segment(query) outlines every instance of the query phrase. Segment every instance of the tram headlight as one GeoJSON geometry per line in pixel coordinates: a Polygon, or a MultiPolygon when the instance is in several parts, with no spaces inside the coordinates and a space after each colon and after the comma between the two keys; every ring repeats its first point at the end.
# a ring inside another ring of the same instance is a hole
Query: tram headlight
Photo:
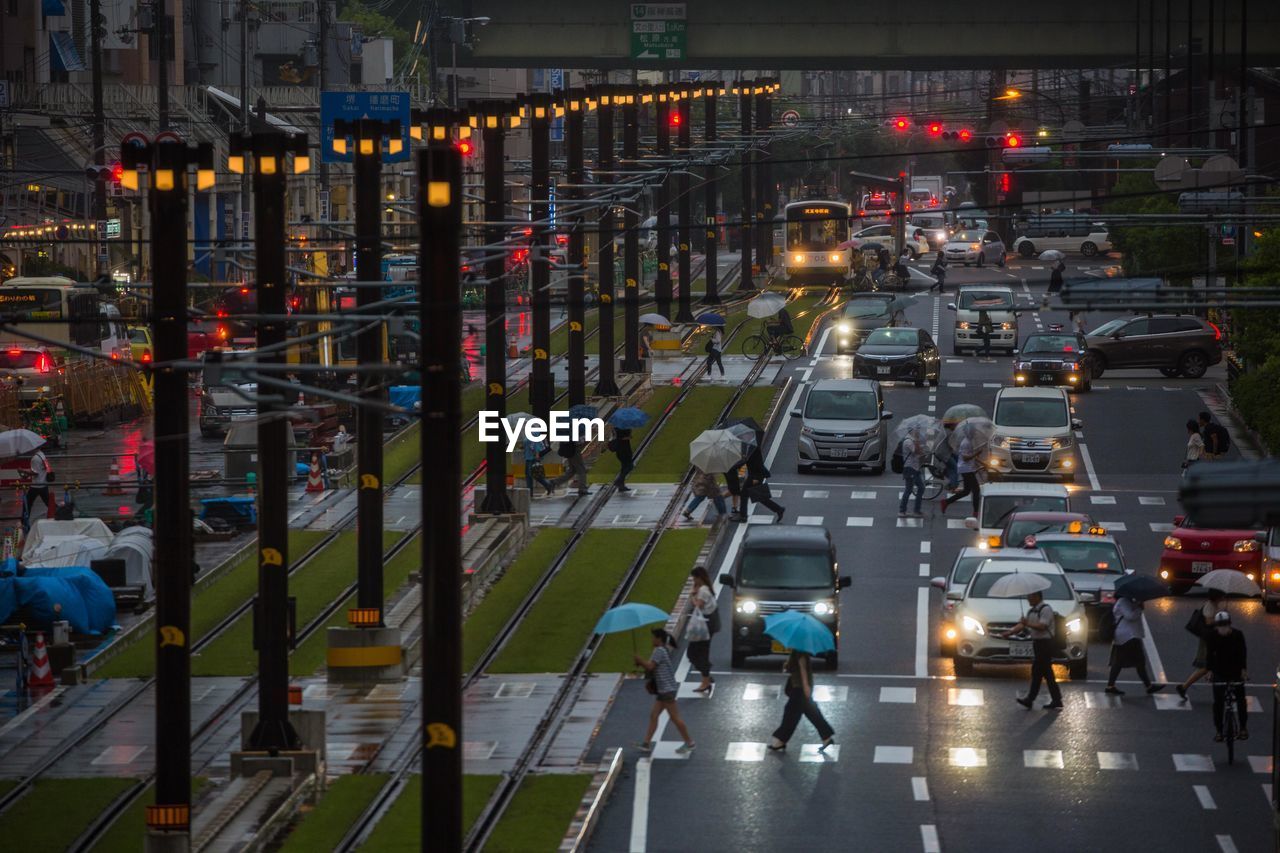
{"type": "Polygon", "coordinates": [[[840,253],[831,253],[829,256],[829,261],[832,263],[836,263],[840,262],[841,258],[840,253]]]}
{"type": "Polygon", "coordinates": [[[800,254],[794,254],[793,257],[793,262],[798,265],[804,263],[804,255],[800,254]]]}

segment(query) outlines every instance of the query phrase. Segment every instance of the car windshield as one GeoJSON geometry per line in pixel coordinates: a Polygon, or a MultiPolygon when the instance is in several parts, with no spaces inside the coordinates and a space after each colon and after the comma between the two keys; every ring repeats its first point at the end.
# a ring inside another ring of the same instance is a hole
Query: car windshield
{"type": "Polygon", "coordinates": [[[1074,532],[1072,525],[1079,525],[1080,521],[1052,521],[1021,519],[1009,522],[1006,537],[1006,542],[1015,547],[1022,543],[1027,536],[1034,536],[1045,533],[1056,532],[1074,532]]]}
{"type": "Polygon", "coordinates": [[[1068,408],[1060,398],[1001,399],[997,407],[993,420],[998,427],[1052,428],[1066,426],[1068,422],[1068,408]]]}
{"type": "Polygon", "coordinates": [[[1118,318],[1107,322],[1090,332],[1090,336],[1103,336],[1111,334],[1118,330],[1128,322],[1128,318],[1118,318]]]}
{"type": "Polygon", "coordinates": [[[866,339],[866,344],[872,346],[878,345],[885,346],[915,346],[920,339],[916,329],[895,329],[887,328],[874,330],[866,339]]]}
{"type": "Polygon", "coordinates": [[[833,584],[833,570],[826,552],[748,549],[744,553],[737,585],[739,589],[766,588],[789,589],[830,589],[833,584]]]}
{"type": "Polygon", "coordinates": [[[31,350],[2,350],[0,354],[0,369],[11,369],[16,370],[36,368],[42,355],[39,351],[31,350]]]}
{"type": "Polygon", "coordinates": [[[972,230],[966,230],[955,233],[951,238],[953,242],[964,242],[968,243],[981,242],[984,232],[972,230]]]}
{"type": "Polygon", "coordinates": [[[889,300],[876,300],[868,299],[853,301],[847,304],[844,310],[844,316],[852,318],[863,318],[888,315],[889,300]]]}
{"type": "Polygon", "coordinates": [[[1005,557],[998,555],[984,555],[960,558],[954,567],[951,583],[960,584],[967,584],[982,563],[993,560],[1010,559],[1026,560],[1039,558],[1037,556],[1027,556],[1027,554],[1037,555],[1035,551],[1023,551],[1017,554],[1005,557]]]}
{"type": "MultiPolygon", "coordinates": [[[[989,594],[991,588],[999,578],[1007,576],[1011,572],[986,571],[976,576],[973,580],[967,597],[974,598],[994,598],[989,594]]],[[[1068,583],[1066,579],[1060,575],[1048,574],[1037,574],[1050,582],[1049,587],[1043,590],[1042,594],[1045,599],[1052,600],[1072,600],[1073,596],[1068,583]]]]}
{"type": "Polygon", "coordinates": [[[982,497],[982,527],[987,528],[1001,527],[1010,515],[1017,511],[1069,511],[1067,496],[1027,495],[990,495],[982,497]]]}
{"type": "Polygon", "coordinates": [[[1079,351],[1078,341],[1071,335],[1034,335],[1027,339],[1021,351],[1025,354],[1035,353],[1040,354],[1073,354],[1079,351]]]}
{"type": "Polygon", "coordinates": [[[805,417],[815,419],[875,421],[878,417],[878,406],[875,394],[870,391],[814,390],[809,395],[805,409],[805,417]]]}
{"type": "Polygon", "coordinates": [[[146,329],[140,328],[130,328],[128,333],[130,341],[134,343],[144,344],[148,343],[148,333],[146,329]]]}
{"type": "Polygon", "coordinates": [[[1039,543],[1039,547],[1048,555],[1049,559],[1061,566],[1065,571],[1110,574],[1124,574],[1124,564],[1117,547],[1114,543],[1082,539],[1077,541],[1056,541],[1039,543]]]}
{"type": "Polygon", "coordinates": [[[1012,293],[999,291],[965,291],[960,294],[958,307],[963,310],[1010,310],[1014,307],[1012,293]]]}

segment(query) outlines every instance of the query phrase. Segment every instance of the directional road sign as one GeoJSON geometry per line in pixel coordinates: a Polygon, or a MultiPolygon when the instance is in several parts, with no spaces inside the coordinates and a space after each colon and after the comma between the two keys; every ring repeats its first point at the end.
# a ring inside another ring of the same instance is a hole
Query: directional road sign
{"type": "Polygon", "coordinates": [[[322,130],[321,151],[323,162],[351,162],[354,146],[349,146],[346,154],[337,154],[333,149],[334,123],[338,118],[353,121],[363,118],[400,121],[402,148],[396,155],[383,152],[383,162],[401,162],[410,160],[410,98],[407,92],[374,92],[323,92],[321,99],[321,126],[322,130]]]}
{"type": "Polygon", "coordinates": [[[687,38],[687,22],[680,20],[633,20],[632,24],[631,43],[631,57],[635,59],[666,60],[681,59],[685,57],[687,38]]]}

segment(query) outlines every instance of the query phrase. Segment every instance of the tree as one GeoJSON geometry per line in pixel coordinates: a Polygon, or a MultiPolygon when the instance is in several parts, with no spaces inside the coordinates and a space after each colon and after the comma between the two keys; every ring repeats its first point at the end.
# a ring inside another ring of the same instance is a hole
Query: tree
{"type": "MultiPolygon", "coordinates": [[[[1123,265],[1126,275],[1167,277],[1174,286],[1190,286],[1192,276],[1204,269],[1201,253],[1207,241],[1204,229],[1198,226],[1178,226],[1165,223],[1154,223],[1150,225],[1137,224],[1112,226],[1109,230],[1112,242],[1124,255],[1123,265]]],[[[1103,206],[1108,214],[1150,214],[1179,212],[1175,198],[1159,191],[1150,173],[1126,173],[1119,178],[1112,191],[1117,198],[1103,206]]]]}

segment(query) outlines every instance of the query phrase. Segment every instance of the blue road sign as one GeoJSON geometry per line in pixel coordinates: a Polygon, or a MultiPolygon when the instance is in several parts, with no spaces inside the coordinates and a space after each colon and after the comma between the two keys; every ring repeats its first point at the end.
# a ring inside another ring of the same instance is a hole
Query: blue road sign
{"type": "Polygon", "coordinates": [[[392,155],[383,152],[383,162],[402,162],[410,160],[410,98],[408,93],[401,92],[325,92],[321,95],[321,126],[322,130],[321,151],[323,162],[352,162],[352,146],[344,156],[333,151],[334,124],[337,119],[352,121],[365,118],[400,121],[402,148],[399,153],[392,155]]]}

